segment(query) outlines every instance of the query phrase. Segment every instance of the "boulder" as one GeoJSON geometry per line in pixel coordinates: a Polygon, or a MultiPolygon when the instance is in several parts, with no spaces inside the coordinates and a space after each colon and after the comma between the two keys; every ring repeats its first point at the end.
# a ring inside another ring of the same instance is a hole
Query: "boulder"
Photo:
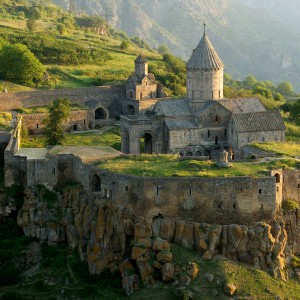
{"type": "Polygon", "coordinates": [[[162,278],[162,280],[166,282],[169,281],[173,280],[174,276],[174,265],[171,263],[167,263],[165,264],[164,264],[161,270],[162,278]]]}
{"type": "Polygon", "coordinates": [[[161,251],[157,253],[156,258],[157,256],[157,261],[161,263],[168,263],[172,261],[172,253],[168,251],[161,251]]]}
{"type": "Polygon", "coordinates": [[[164,239],[165,239],[170,242],[171,241],[173,240],[175,233],[175,221],[169,218],[165,218],[161,220],[160,229],[159,235],[164,239]]]}
{"type": "Polygon", "coordinates": [[[147,252],[149,250],[145,247],[143,247],[136,245],[138,246],[134,246],[132,249],[132,256],[131,254],[132,259],[136,259],[138,258],[147,252]]]}
{"type": "Polygon", "coordinates": [[[205,278],[207,282],[211,283],[213,281],[214,277],[213,275],[209,273],[205,273],[204,278],[205,278]]]}
{"type": "Polygon", "coordinates": [[[155,251],[161,251],[163,250],[170,251],[170,245],[168,241],[166,240],[162,240],[164,239],[157,238],[154,242],[152,248],[155,251]]]}
{"type": "Polygon", "coordinates": [[[234,294],[236,290],[236,286],[235,285],[231,283],[227,283],[227,285],[226,283],[223,289],[225,294],[229,296],[235,295],[234,294]]]}
{"type": "Polygon", "coordinates": [[[189,222],[188,221],[185,225],[184,229],[182,234],[181,245],[182,246],[189,249],[193,249],[194,243],[194,227],[193,223],[189,222]]]}
{"type": "Polygon", "coordinates": [[[191,263],[187,268],[186,272],[193,281],[198,275],[199,273],[199,266],[195,263],[191,263]]]}
{"type": "Polygon", "coordinates": [[[180,285],[184,287],[186,287],[190,285],[192,280],[191,279],[187,274],[184,274],[180,276],[180,285]]]}

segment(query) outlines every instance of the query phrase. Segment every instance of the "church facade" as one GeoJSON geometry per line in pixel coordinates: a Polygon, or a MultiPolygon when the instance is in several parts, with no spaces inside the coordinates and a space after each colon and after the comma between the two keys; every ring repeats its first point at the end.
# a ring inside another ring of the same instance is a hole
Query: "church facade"
{"type": "MultiPolygon", "coordinates": [[[[223,94],[223,82],[224,66],[205,32],[198,45],[194,50],[187,64],[187,79],[186,83],[187,91],[186,99],[162,99],[155,102],[153,108],[149,106],[147,111],[136,115],[121,116],[122,152],[130,154],[151,153],[178,153],[184,156],[206,156],[213,157],[223,149],[227,149],[234,157],[239,158],[243,156],[243,147],[252,142],[284,141],[286,128],[279,111],[267,111],[258,98],[224,99],[223,94]]],[[[151,76],[147,75],[148,63],[141,55],[136,61],[136,68],[135,73],[141,76],[131,76],[127,83],[127,98],[143,99],[143,94],[133,85],[140,78],[144,78],[138,82],[149,86],[149,91],[145,96],[151,98],[157,98],[157,85],[156,91],[151,89],[151,76]]]]}

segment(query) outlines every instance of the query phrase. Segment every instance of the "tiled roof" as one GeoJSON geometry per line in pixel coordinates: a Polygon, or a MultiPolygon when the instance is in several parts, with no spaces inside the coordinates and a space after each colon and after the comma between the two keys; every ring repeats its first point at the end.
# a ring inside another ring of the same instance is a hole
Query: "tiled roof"
{"type": "Polygon", "coordinates": [[[244,113],[257,112],[266,111],[266,110],[258,98],[238,98],[234,99],[226,99],[218,100],[219,103],[223,106],[230,111],[234,113],[244,113]]]}
{"type": "Polygon", "coordinates": [[[158,101],[154,108],[154,110],[157,114],[167,116],[190,116],[191,114],[190,108],[187,100],[185,99],[173,99],[169,100],[162,100],[158,101]]]}
{"type": "Polygon", "coordinates": [[[169,130],[173,130],[188,129],[197,128],[197,126],[194,120],[192,119],[166,119],[165,122],[169,130]]]}
{"type": "Polygon", "coordinates": [[[264,112],[244,113],[233,113],[233,122],[234,122],[238,132],[249,132],[268,131],[285,130],[286,128],[280,113],[279,111],[262,111],[264,112]]]}
{"type": "Polygon", "coordinates": [[[224,66],[222,62],[214,48],[211,43],[206,34],[204,34],[197,47],[194,49],[192,54],[187,64],[187,69],[192,70],[217,70],[223,68],[224,66]]]}
{"type": "Polygon", "coordinates": [[[135,63],[147,63],[148,62],[146,58],[142,55],[141,54],[135,59],[135,63]]]}

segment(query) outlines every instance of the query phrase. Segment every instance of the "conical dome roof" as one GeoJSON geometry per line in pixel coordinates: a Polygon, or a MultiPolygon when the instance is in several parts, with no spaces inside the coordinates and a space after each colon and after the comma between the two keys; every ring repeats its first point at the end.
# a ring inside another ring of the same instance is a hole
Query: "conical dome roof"
{"type": "Polygon", "coordinates": [[[141,54],[136,58],[135,63],[147,63],[148,62],[146,58],[141,54]]]}
{"type": "Polygon", "coordinates": [[[187,69],[194,70],[217,70],[223,68],[224,66],[222,62],[214,48],[211,43],[206,34],[204,32],[204,34],[197,47],[193,51],[192,55],[189,60],[187,64],[187,69]]]}

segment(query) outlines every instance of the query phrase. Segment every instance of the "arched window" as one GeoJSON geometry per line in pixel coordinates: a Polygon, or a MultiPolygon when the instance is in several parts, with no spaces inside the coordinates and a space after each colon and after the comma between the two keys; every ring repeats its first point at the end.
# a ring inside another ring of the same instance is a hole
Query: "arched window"
{"type": "Polygon", "coordinates": [[[215,145],[218,145],[218,136],[216,136],[215,139],[215,145]]]}
{"type": "Polygon", "coordinates": [[[276,183],[280,183],[280,174],[276,173],[274,176],[276,179],[276,183]]]}

